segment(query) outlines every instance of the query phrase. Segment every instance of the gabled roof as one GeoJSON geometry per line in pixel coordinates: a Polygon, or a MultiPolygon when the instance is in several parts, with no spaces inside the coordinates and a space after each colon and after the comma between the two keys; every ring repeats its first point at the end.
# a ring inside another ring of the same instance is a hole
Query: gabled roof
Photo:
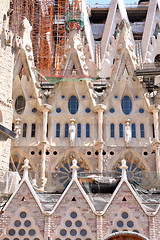
{"type": "MultiPolygon", "coordinates": [[[[3,211],[7,210],[7,209],[12,201],[14,201],[14,197],[18,194],[18,191],[20,191],[23,185],[27,185],[26,186],[30,192],[38,206],[42,213],[44,213],[43,209],[38,197],[35,192],[31,184],[28,179],[23,179],[20,184],[19,184],[17,188],[6,204],[3,210],[3,211]]],[[[26,197],[24,192],[24,197],[28,198],[27,197],[27,195],[26,197]]],[[[17,202],[17,199],[16,200],[17,202]]]]}
{"type": "Polygon", "coordinates": [[[77,186],[77,187],[83,196],[86,201],[93,212],[94,213],[96,214],[96,211],[92,203],[87,195],[81,185],[77,179],[72,179],[71,181],[65,190],[57,203],[51,212],[52,215],[58,207],[59,205],[65,197],[68,192],[72,187],[72,186],[74,182],[77,186]]]}
{"type": "Polygon", "coordinates": [[[110,200],[106,206],[103,211],[103,215],[105,213],[112,203],[114,199],[115,199],[123,184],[126,184],[131,193],[134,197],[139,205],[146,214],[147,214],[147,212],[145,208],[143,206],[141,202],[139,197],[138,197],[136,193],[133,189],[129,182],[128,181],[127,177],[122,175],[121,180],[114,192],[110,200]]]}

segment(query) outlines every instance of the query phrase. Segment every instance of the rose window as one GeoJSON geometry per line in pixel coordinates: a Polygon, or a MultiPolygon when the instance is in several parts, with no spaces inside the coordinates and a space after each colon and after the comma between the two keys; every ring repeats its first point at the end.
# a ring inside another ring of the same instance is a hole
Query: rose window
{"type": "MultiPolygon", "coordinates": [[[[68,162],[62,163],[60,163],[59,166],[59,173],[58,178],[59,176],[59,181],[65,188],[68,185],[72,177],[72,172],[71,165],[72,167],[72,162],[66,161],[68,162]]],[[[83,168],[79,162],[78,164],[77,164],[79,168],[77,172],[84,172],[84,166],[83,168]]]]}
{"type": "MultiPolygon", "coordinates": [[[[142,182],[142,171],[140,167],[138,166],[137,165],[137,164],[133,162],[134,163],[130,162],[127,162],[126,164],[128,168],[127,171],[127,176],[129,180],[140,183],[142,182]]],[[[119,166],[116,168],[116,172],[118,176],[122,176],[121,175],[120,163],[119,166]]]]}

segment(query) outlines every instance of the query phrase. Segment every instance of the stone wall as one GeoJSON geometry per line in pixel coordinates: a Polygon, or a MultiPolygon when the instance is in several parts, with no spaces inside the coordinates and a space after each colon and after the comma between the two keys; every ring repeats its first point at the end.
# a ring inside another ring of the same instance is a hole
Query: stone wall
{"type": "MultiPolygon", "coordinates": [[[[11,45],[11,43],[6,45],[4,42],[3,29],[3,17],[5,13],[6,15],[9,7],[9,1],[1,0],[0,3],[0,87],[1,85],[0,92],[0,116],[1,114],[0,124],[11,130],[12,128],[12,81],[13,61],[13,55],[11,45]]],[[[3,169],[3,170],[8,169],[9,158],[10,154],[10,140],[6,140],[8,141],[1,141],[0,146],[0,170],[3,169]]],[[[6,34],[10,34],[10,32],[8,32],[8,26],[6,26],[6,30],[7,30],[6,34]]]]}

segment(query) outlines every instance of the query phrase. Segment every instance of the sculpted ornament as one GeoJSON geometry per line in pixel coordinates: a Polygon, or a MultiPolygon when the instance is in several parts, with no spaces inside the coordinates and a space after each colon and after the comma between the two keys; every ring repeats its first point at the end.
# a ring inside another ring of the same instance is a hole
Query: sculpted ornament
{"type": "Polygon", "coordinates": [[[75,123],[75,119],[70,119],[69,132],[69,140],[70,146],[74,146],[75,144],[75,136],[76,130],[75,123]]]}
{"type": "Polygon", "coordinates": [[[125,129],[125,140],[126,144],[129,144],[131,141],[131,128],[130,121],[129,118],[126,122],[125,129]]]}

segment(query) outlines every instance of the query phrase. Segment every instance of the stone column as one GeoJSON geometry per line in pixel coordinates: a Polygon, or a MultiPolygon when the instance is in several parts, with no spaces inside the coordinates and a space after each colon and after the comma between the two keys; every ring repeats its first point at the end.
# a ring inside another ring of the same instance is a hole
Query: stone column
{"type": "Polygon", "coordinates": [[[99,146],[98,163],[98,172],[102,173],[103,171],[103,160],[102,156],[103,148],[103,133],[102,135],[103,131],[103,113],[106,109],[106,106],[102,104],[98,104],[100,105],[96,105],[93,110],[98,113],[98,136],[97,145],[99,146]]]}
{"type": "Polygon", "coordinates": [[[51,111],[51,106],[47,104],[43,104],[41,108],[43,113],[43,121],[42,136],[42,152],[41,167],[41,187],[43,191],[46,181],[45,174],[45,170],[46,154],[46,137],[47,129],[48,113],[50,109],[51,111]]]}
{"type": "Polygon", "coordinates": [[[51,109],[51,106],[47,104],[43,104],[45,105],[42,105],[43,118],[43,122],[42,137],[42,142],[46,142],[46,138],[47,128],[48,114],[48,113],[51,109]]]}
{"type": "Polygon", "coordinates": [[[103,131],[103,113],[106,109],[106,106],[102,104],[98,104],[100,105],[96,105],[93,110],[98,113],[98,141],[103,141],[102,133],[103,131]]]}
{"type": "Polygon", "coordinates": [[[157,239],[156,236],[155,222],[154,219],[155,218],[153,214],[151,213],[150,212],[149,221],[149,239],[156,240],[157,239]]]}
{"type": "Polygon", "coordinates": [[[102,215],[97,215],[97,240],[103,240],[103,236],[102,231],[103,233],[102,228],[102,215]]]}
{"type": "Polygon", "coordinates": [[[157,143],[156,150],[156,170],[157,174],[160,174],[160,147],[157,143]]]}
{"type": "Polygon", "coordinates": [[[45,215],[43,216],[45,216],[44,231],[44,240],[48,240],[50,238],[51,230],[51,218],[50,213],[46,212],[45,211],[45,215]]]}
{"type": "Polygon", "coordinates": [[[159,142],[159,129],[158,118],[158,114],[159,110],[156,108],[154,108],[153,113],[154,128],[155,140],[157,142],[159,142]]]}

